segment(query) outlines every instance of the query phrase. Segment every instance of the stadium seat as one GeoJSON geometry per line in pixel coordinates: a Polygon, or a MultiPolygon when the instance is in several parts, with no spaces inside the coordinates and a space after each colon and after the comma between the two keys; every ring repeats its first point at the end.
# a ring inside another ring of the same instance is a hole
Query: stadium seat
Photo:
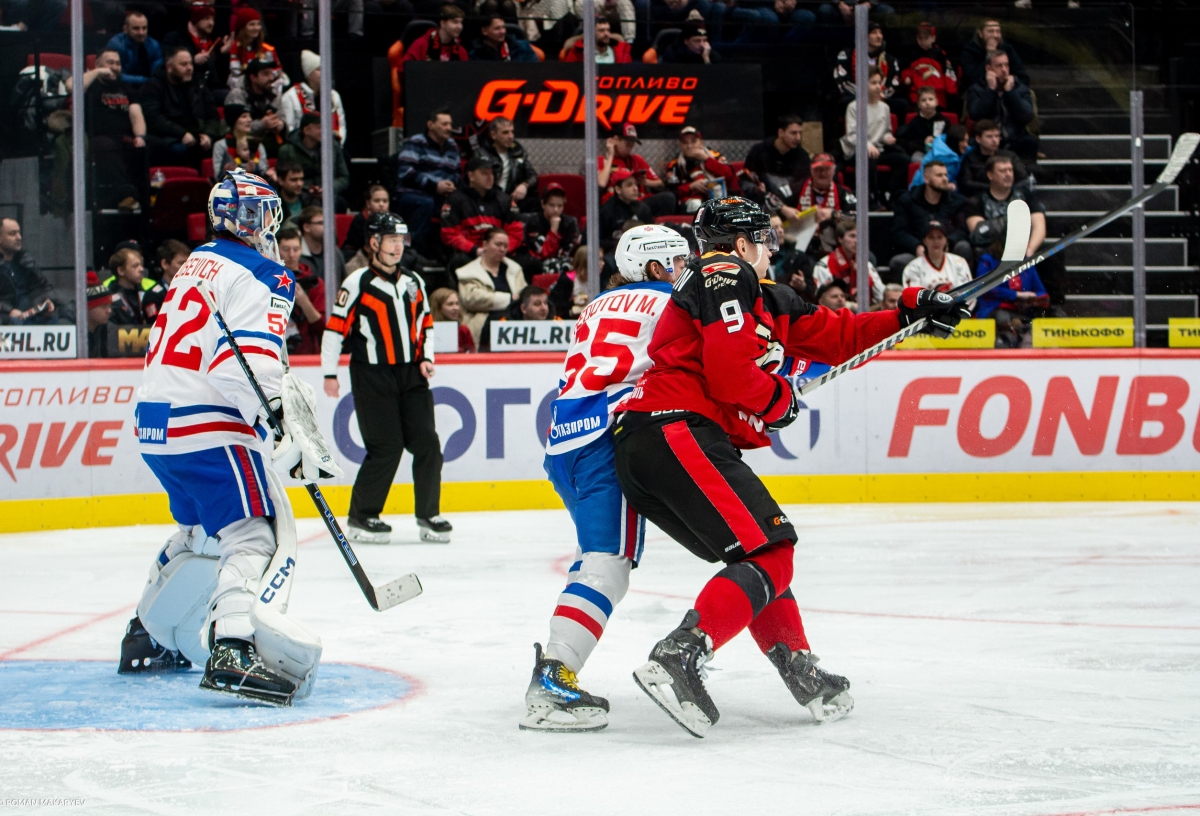
{"type": "Polygon", "coordinates": [[[888,115],[890,116],[891,132],[894,134],[898,131],[898,118],[896,114],[893,113],[888,115]]]}
{"type": "Polygon", "coordinates": [[[678,39],[681,32],[681,28],[663,28],[655,36],[646,54],[653,55],[653,59],[647,59],[645,54],[643,57],[643,63],[657,63],[664,50],[674,44],[678,39]]]}
{"type": "Polygon", "coordinates": [[[403,56],[405,48],[403,40],[397,40],[388,50],[392,95],[392,127],[403,128],[404,124],[403,89],[402,79],[403,73],[403,56]]]}
{"type": "Polygon", "coordinates": [[[419,19],[414,19],[407,23],[401,34],[400,41],[406,49],[414,41],[430,30],[437,27],[437,23],[429,20],[419,19]]]}
{"type": "Polygon", "coordinates": [[[916,173],[921,167],[921,162],[910,162],[908,166],[907,180],[910,185],[916,173]]]}
{"type": "Polygon", "coordinates": [[[352,214],[340,214],[335,214],[336,243],[338,247],[341,247],[345,240],[354,217],[352,214]]]}
{"type": "Polygon", "coordinates": [[[195,168],[183,166],[154,166],[150,168],[150,176],[152,179],[157,172],[161,172],[166,181],[185,179],[200,179],[200,173],[195,168]]]}
{"type": "MultiPolygon", "coordinates": [[[[953,126],[959,124],[958,116],[954,113],[942,111],[948,126],[953,126]]],[[[906,116],[905,124],[912,122],[914,118],[919,114],[915,111],[910,111],[906,116]]]]}
{"type": "Polygon", "coordinates": [[[655,223],[660,224],[692,225],[694,222],[694,216],[690,215],[664,215],[655,218],[655,223]]]}
{"type": "MultiPolygon", "coordinates": [[[[71,70],[71,58],[69,54],[42,52],[40,56],[40,64],[47,69],[56,71],[71,70]]],[[[84,70],[89,71],[95,68],[96,54],[85,55],[84,70]]],[[[26,66],[31,67],[35,65],[35,54],[28,54],[26,60],[26,66]]]]}
{"type": "Polygon", "coordinates": [[[209,180],[210,182],[215,181],[214,174],[214,165],[211,158],[207,158],[202,160],[200,175],[201,178],[209,180]]]}
{"type": "Polygon", "coordinates": [[[157,234],[185,234],[188,229],[188,214],[206,212],[209,193],[212,185],[208,181],[200,179],[193,169],[193,177],[168,179],[158,191],[151,223],[153,231],[157,234]]]}
{"type": "Polygon", "coordinates": [[[532,285],[548,292],[553,288],[559,279],[559,275],[555,273],[541,273],[533,276],[532,285]]]}
{"type": "Polygon", "coordinates": [[[566,200],[564,212],[577,218],[586,215],[586,193],[584,176],[576,174],[540,174],[539,179],[539,189],[544,191],[550,183],[558,183],[563,187],[566,193],[566,200]]]}
{"type": "Polygon", "coordinates": [[[187,238],[189,242],[196,243],[204,242],[207,237],[207,215],[203,212],[194,212],[188,214],[187,221],[187,238]]]}

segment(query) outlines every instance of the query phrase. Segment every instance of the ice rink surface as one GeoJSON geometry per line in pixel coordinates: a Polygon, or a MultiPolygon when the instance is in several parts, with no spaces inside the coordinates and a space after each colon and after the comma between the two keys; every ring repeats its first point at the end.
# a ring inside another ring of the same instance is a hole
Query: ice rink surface
{"type": "Polygon", "coordinates": [[[165,527],[131,527],[0,536],[0,691],[0,804],[14,797],[83,799],[82,806],[45,805],[39,812],[139,813],[402,814],[1010,814],[1014,815],[1200,812],[1200,505],[1132,504],[789,507],[802,536],[794,586],[814,649],[828,669],[849,676],[858,706],[844,721],[817,727],[745,633],[718,654],[708,687],[723,716],[704,741],[692,738],[662,714],[629,678],[654,643],[676,625],[713,569],[652,530],[641,567],[582,678],[585,688],[611,699],[611,726],[600,734],[550,735],[518,731],[535,639],[542,642],[574,543],[566,511],[455,514],[452,545],[419,545],[413,520],[397,518],[396,544],[358,548],[368,572],[381,581],[416,570],[426,594],[385,614],[371,611],[317,520],[300,520],[300,561],[290,610],[323,637],[328,680],[287,717],[192,692],[198,671],[177,682],[116,680],[114,658],[165,527]],[[109,730],[13,730],[44,711],[44,723],[61,725],[98,708],[109,730]],[[163,725],[176,704],[182,729],[212,720],[208,731],[134,730],[163,725]],[[250,725],[292,722],[306,705],[305,723],[224,731],[241,710],[250,725]]]}

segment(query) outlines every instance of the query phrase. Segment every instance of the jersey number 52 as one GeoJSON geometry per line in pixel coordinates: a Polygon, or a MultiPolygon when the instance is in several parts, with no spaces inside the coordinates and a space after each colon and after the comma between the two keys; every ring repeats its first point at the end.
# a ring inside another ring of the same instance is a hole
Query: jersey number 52
{"type": "Polygon", "coordinates": [[[161,364],[195,371],[199,371],[202,361],[202,349],[194,342],[186,351],[180,351],[179,346],[188,337],[203,328],[210,316],[209,310],[198,290],[194,286],[183,290],[184,294],[174,310],[165,308],[180,290],[174,287],[168,291],[164,300],[164,308],[159,314],[153,327],[150,348],[146,361],[147,367],[152,363],[162,349],[161,364]],[[192,304],[197,308],[195,314],[188,317],[192,304]],[[186,318],[183,322],[175,325],[173,318],[186,318]]]}

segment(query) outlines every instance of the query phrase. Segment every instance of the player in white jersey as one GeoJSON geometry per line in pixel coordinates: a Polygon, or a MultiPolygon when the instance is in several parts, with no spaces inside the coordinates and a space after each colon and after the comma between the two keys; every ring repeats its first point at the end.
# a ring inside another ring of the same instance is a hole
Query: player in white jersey
{"type": "Polygon", "coordinates": [[[310,692],[321,651],[320,639],[284,614],[295,570],[295,526],[286,492],[270,465],[271,441],[259,400],[208,306],[202,286],[223,316],[268,399],[280,402],[285,436],[275,452],[276,464],[289,468],[303,456],[306,473],[309,463],[300,432],[291,432],[302,413],[294,413],[292,396],[313,390],[286,373],[283,340],[295,293],[295,278],[279,261],[274,234],[282,220],[281,201],[264,179],[236,171],[211,190],[208,213],[216,238],[194,250],[174,277],[151,333],[134,422],[143,458],[165,488],[178,529],[155,558],[143,596],[122,644],[121,673],[190,668],[191,661],[206,663],[200,687],[285,706],[310,692]]]}
{"type": "Polygon", "coordinates": [[[596,731],[607,726],[608,701],[581,690],[576,677],[597,643],[615,607],[627,592],[630,571],[640,559],[644,535],[644,520],[628,506],[617,483],[611,430],[613,410],[651,364],[648,348],[656,322],[671,298],[671,284],[684,268],[690,249],[681,234],[662,226],[651,225],[632,228],[622,236],[616,250],[619,283],[586,306],[576,324],[557,398],[551,405],[551,419],[544,468],[575,522],[578,542],[574,561],[550,622],[550,636],[544,653],[537,643],[533,676],[526,695],[527,713],[520,725],[521,729],[553,731],[596,731]]]}

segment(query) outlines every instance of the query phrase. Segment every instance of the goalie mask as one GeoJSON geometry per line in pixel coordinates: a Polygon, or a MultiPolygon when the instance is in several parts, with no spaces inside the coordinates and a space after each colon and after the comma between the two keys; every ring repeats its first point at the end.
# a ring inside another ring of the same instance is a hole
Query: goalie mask
{"type": "Polygon", "coordinates": [[[239,169],[231,172],[210,191],[208,206],[209,221],[214,231],[229,233],[253,247],[266,258],[278,262],[280,258],[275,235],[283,220],[281,201],[271,186],[262,178],[239,169]]]}
{"type": "Polygon", "coordinates": [[[628,281],[643,281],[647,279],[646,268],[649,261],[657,261],[669,272],[673,269],[674,259],[680,256],[687,257],[690,253],[690,248],[686,239],[676,231],[662,225],[647,225],[635,227],[626,231],[621,237],[615,252],[616,265],[621,276],[628,281]]]}

